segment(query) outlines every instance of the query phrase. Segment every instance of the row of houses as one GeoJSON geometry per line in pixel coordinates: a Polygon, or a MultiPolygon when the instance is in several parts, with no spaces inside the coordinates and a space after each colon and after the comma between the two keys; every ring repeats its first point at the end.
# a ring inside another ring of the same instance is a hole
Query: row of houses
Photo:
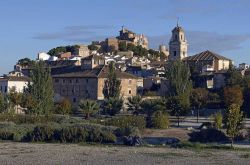
{"type": "MultiPolygon", "coordinates": [[[[145,57],[141,57],[133,56],[133,52],[120,52],[116,55],[110,54],[101,54],[90,52],[87,53],[87,49],[82,46],[78,53],[82,58],[76,59],[71,59],[71,54],[63,54],[56,60],[51,60],[51,57],[45,54],[39,54],[38,59],[46,62],[46,67],[51,68],[51,75],[53,79],[53,84],[55,97],[55,101],[58,101],[64,98],[68,98],[72,103],[77,104],[81,98],[87,98],[95,100],[104,100],[103,91],[104,83],[107,78],[108,72],[107,66],[111,61],[115,63],[117,76],[121,81],[121,93],[124,98],[127,98],[138,94],[142,94],[146,91],[155,91],[158,95],[162,95],[166,94],[168,81],[165,79],[166,67],[167,63],[170,63],[174,60],[181,60],[189,65],[192,74],[196,74],[198,78],[194,85],[197,87],[203,87],[211,89],[222,88],[225,84],[225,75],[230,65],[233,61],[223,56],[208,50],[191,56],[187,56],[187,42],[183,29],[177,25],[173,30],[169,48],[169,61],[152,61],[145,57]]],[[[22,66],[16,65],[14,72],[11,73],[0,78],[0,88],[2,93],[7,93],[12,88],[19,92],[20,92],[27,86],[32,68],[28,66],[22,66]]],[[[242,64],[239,71],[243,74],[250,75],[250,68],[242,64]]],[[[166,50],[165,46],[163,49],[166,50]]]]}

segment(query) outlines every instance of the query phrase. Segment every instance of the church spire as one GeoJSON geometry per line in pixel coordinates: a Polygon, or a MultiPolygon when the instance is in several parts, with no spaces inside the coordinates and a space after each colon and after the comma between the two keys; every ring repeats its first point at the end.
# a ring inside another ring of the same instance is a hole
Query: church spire
{"type": "Polygon", "coordinates": [[[177,27],[179,27],[179,17],[177,17],[177,27]]]}

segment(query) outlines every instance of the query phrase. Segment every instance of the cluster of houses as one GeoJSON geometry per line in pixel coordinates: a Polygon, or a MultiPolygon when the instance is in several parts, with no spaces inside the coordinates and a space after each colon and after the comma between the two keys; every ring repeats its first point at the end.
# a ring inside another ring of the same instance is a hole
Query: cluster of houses
{"type": "MultiPolygon", "coordinates": [[[[174,60],[181,60],[187,63],[194,72],[198,74],[201,78],[197,86],[213,89],[214,88],[220,88],[224,86],[225,73],[233,62],[232,60],[211,51],[205,51],[192,56],[188,56],[188,45],[183,28],[178,25],[172,30],[172,36],[169,45],[169,49],[162,45],[160,46],[159,51],[163,52],[167,57],[166,60],[153,61],[146,57],[142,57],[134,56],[133,51],[118,51],[118,47],[119,42],[133,43],[133,44],[142,46],[148,50],[148,39],[143,35],[138,35],[124,28],[120,32],[120,36],[114,39],[109,38],[101,42],[94,42],[98,47],[98,44],[113,46],[117,51],[115,55],[111,53],[100,53],[88,49],[88,46],[83,45],[79,45],[74,55],[70,52],[63,53],[56,57],[48,55],[47,53],[39,53],[37,59],[45,61],[47,66],[51,68],[51,75],[53,79],[54,97],[55,101],[59,101],[66,98],[76,105],[80,99],[85,98],[96,100],[104,100],[103,91],[104,83],[107,78],[108,72],[107,65],[111,62],[115,62],[117,76],[121,81],[121,93],[125,99],[126,98],[140,94],[145,94],[145,92],[153,91],[158,95],[164,95],[167,91],[167,81],[165,78],[166,64],[174,60]]],[[[22,92],[27,86],[32,68],[28,66],[24,66],[17,64],[14,68],[14,70],[7,75],[0,77],[0,92],[7,93],[12,89],[16,90],[18,92],[22,92]]],[[[249,65],[245,64],[241,64],[239,69],[243,75],[250,75],[249,65]]]]}

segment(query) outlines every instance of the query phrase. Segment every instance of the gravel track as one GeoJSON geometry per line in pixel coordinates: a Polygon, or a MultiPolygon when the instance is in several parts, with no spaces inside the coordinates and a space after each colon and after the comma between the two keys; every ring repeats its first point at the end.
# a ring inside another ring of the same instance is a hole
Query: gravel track
{"type": "Polygon", "coordinates": [[[52,144],[22,143],[2,142],[0,145],[0,165],[31,165],[29,164],[41,165],[47,164],[52,165],[62,164],[69,165],[76,165],[80,164],[89,165],[104,165],[102,164],[111,165],[147,165],[160,164],[158,165],[175,164],[204,164],[202,165],[211,164],[223,164],[227,165],[232,164],[249,164],[250,160],[250,152],[244,151],[209,150],[202,150],[204,151],[181,149],[161,148],[139,147],[121,147],[89,146],[83,146],[75,144],[52,144]]]}

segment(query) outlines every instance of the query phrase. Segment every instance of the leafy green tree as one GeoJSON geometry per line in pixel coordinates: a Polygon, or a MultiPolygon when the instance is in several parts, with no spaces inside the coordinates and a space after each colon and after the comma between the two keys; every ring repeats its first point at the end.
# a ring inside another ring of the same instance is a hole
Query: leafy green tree
{"type": "Polygon", "coordinates": [[[28,91],[31,95],[34,100],[35,105],[34,106],[32,110],[32,113],[39,115],[43,114],[48,115],[52,109],[53,105],[53,91],[52,78],[50,74],[50,69],[45,67],[45,65],[43,61],[40,61],[35,64],[33,69],[31,73],[31,82],[33,82],[28,85],[28,91]]]}
{"type": "Polygon", "coordinates": [[[78,104],[80,112],[82,112],[85,116],[86,120],[87,119],[91,116],[90,115],[96,114],[99,109],[99,105],[95,102],[97,101],[92,100],[88,100],[89,99],[85,100],[80,100],[79,105],[78,104]]]}
{"type": "Polygon", "coordinates": [[[226,124],[227,133],[230,137],[231,141],[231,147],[233,147],[233,142],[234,138],[238,135],[239,132],[242,127],[243,117],[243,112],[241,112],[240,107],[240,106],[236,104],[233,104],[229,106],[226,116],[226,121],[225,126],[226,124]]]}
{"type": "Polygon", "coordinates": [[[107,80],[105,80],[104,85],[103,92],[105,99],[113,98],[117,98],[120,97],[121,83],[121,82],[117,77],[115,70],[115,67],[113,62],[112,61],[109,65],[109,70],[107,80]]]}
{"type": "Polygon", "coordinates": [[[21,65],[22,66],[34,66],[32,65],[36,62],[28,58],[24,58],[19,60],[18,60],[17,64],[21,65]]]}
{"type": "Polygon", "coordinates": [[[213,115],[214,125],[215,128],[219,130],[220,129],[222,128],[223,117],[221,112],[217,112],[217,113],[213,115]]]}
{"type": "Polygon", "coordinates": [[[242,105],[243,101],[243,97],[242,88],[237,86],[233,87],[225,87],[224,90],[224,102],[226,106],[227,107],[228,107],[232,104],[236,104],[240,106],[242,105]]]}
{"type": "Polygon", "coordinates": [[[47,52],[49,53],[48,54],[52,56],[58,56],[59,54],[67,52],[66,49],[66,47],[64,46],[60,46],[60,47],[53,48],[47,52]]]}
{"type": "Polygon", "coordinates": [[[0,92],[0,113],[1,113],[7,110],[5,109],[7,108],[6,105],[6,100],[4,95],[0,92]]]}
{"type": "Polygon", "coordinates": [[[161,111],[157,111],[153,113],[152,122],[152,127],[158,129],[164,129],[169,128],[169,123],[170,125],[168,114],[165,112],[161,111]]]}
{"type": "Polygon", "coordinates": [[[37,103],[35,99],[30,93],[26,92],[22,95],[21,104],[21,106],[24,108],[26,108],[26,113],[29,114],[35,114],[36,111],[35,110],[37,103]]]}
{"type": "Polygon", "coordinates": [[[172,110],[172,114],[173,114],[177,115],[178,119],[178,127],[179,125],[179,116],[182,114],[186,113],[190,106],[190,95],[192,87],[192,82],[190,79],[190,73],[189,68],[186,64],[181,61],[174,61],[170,63],[169,62],[166,68],[166,79],[168,80],[169,84],[168,88],[169,90],[167,96],[167,105],[170,110],[172,110]]]}
{"type": "Polygon", "coordinates": [[[114,97],[104,100],[103,107],[104,114],[107,114],[113,116],[119,113],[120,113],[121,109],[122,111],[123,105],[123,99],[118,97],[117,98],[114,97]]]}
{"type": "Polygon", "coordinates": [[[198,124],[199,116],[199,110],[200,108],[205,106],[207,102],[208,98],[208,91],[204,88],[194,88],[196,89],[192,89],[192,90],[190,98],[191,104],[196,110],[197,108],[197,122],[198,124]]]}
{"type": "Polygon", "coordinates": [[[70,113],[72,110],[72,105],[70,101],[68,99],[64,98],[60,103],[58,107],[56,112],[60,114],[66,115],[64,114],[70,114],[70,113]]]}
{"type": "Polygon", "coordinates": [[[128,105],[128,110],[133,112],[133,114],[137,115],[141,112],[141,108],[142,100],[141,96],[137,95],[138,96],[129,97],[128,100],[127,107],[128,105]]]}
{"type": "Polygon", "coordinates": [[[48,51],[48,54],[52,56],[57,56],[61,54],[62,53],[71,52],[73,55],[79,47],[78,45],[69,45],[67,46],[61,46],[54,48],[52,48],[52,49],[48,51]]]}
{"type": "Polygon", "coordinates": [[[15,91],[17,90],[11,89],[8,95],[9,101],[15,106],[20,105],[21,104],[22,94],[23,93],[19,93],[15,91]]]}
{"type": "Polygon", "coordinates": [[[147,115],[146,119],[147,123],[147,127],[152,127],[153,123],[153,114],[158,111],[165,112],[163,113],[167,112],[166,105],[166,103],[164,99],[156,99],[158,100],[152,99],[148,99],[143,101],[142,101],[141,105],[142,109],[142,113],[146,114],[147,115]]]}
{"type": "Polygon", "coordinates": [[[243,79],[241,73],[238,71],[237,70],[231,63],[225,77],[225,82],[226,86],[231,86],[229,87],[237,86],[241,86],[243,82],[243,79]]]}

